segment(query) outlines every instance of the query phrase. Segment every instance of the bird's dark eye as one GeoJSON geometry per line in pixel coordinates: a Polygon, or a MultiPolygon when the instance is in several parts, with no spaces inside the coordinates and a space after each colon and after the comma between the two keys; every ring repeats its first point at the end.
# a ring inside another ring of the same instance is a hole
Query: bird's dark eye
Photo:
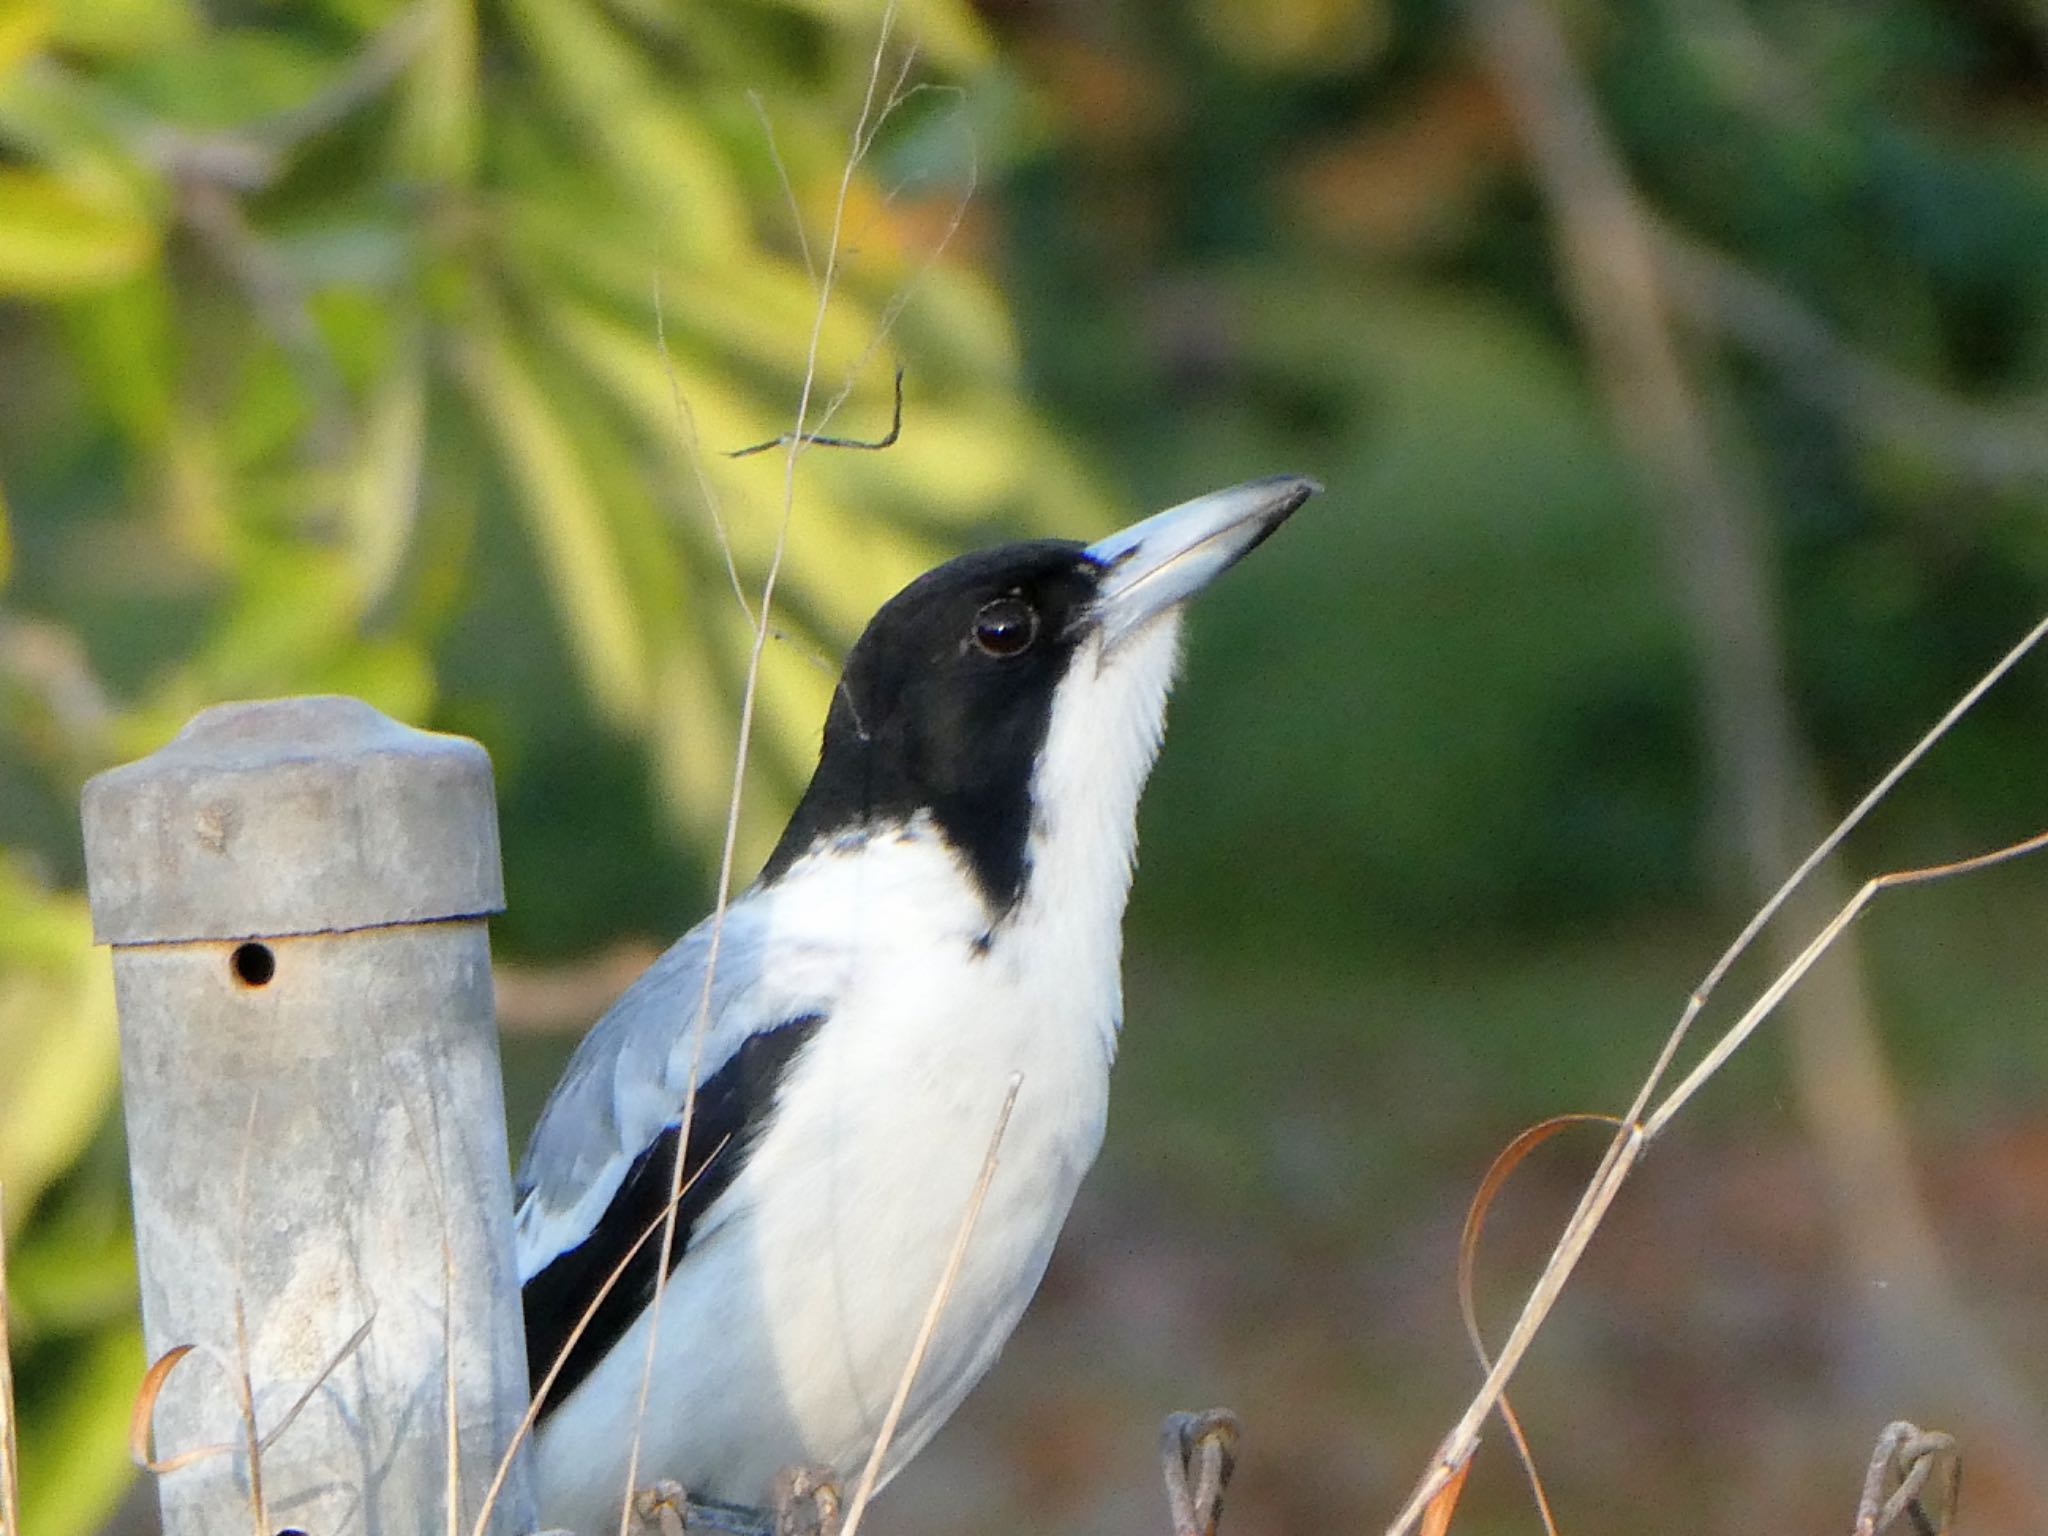
{"type": "Polygon", "coordinates": [[[1036,610],[1020,597],[1002,597],[985,604],[976,615],[973,632],[974,643],[987,654],[1000,658],[1014,656],[1029,648],[1038,634],[1039,620],[1036,610]]]}

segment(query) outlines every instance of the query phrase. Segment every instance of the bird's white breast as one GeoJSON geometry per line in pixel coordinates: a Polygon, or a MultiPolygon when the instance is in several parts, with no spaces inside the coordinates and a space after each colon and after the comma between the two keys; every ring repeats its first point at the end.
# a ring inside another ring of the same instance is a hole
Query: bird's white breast
{"type": "MultiPolygon", "coordinates": [[[[1156,751],[1176,647],[1172,622],[1121,644],[1110,666],[1077,659],[1061,692],[1136,691],[1135,700],[1059,700],[1040,759],[1026,895],[1011,912],[991,915],[962,862],[927,820],[819,846],[748,900],[763,971],[800,963],[808,993],[832,997],[829,1017],[792,1064],[772,1113],[735,1181],[706,1214],[668,1285],[642,1431],[641,1481],[672,1476],[696,1493],[758,1503],[777,1470],[802,1461],[856,1477],[871,1450],[961,1223],[1013,1075],[1023,1079],[992,1183],[887,1460],[892,1471],[922,1446],[994,1360],[1036,1288],[1079,1184],[1101,1145],[1120,1008],[1120,924],[1132,866],[1137,798],[1156,751]]],[[[594,1532],[616,1519],[650,1324],[644,1315],[543,1428],[537,1451],[548,1522],[594,1532]]]]}
{"type": "MultiPolygon", "coordinates": [[[[769,951],[833,934],[843,968],[830,1018],[790,1069],[772,1116],[737,1178],[705,1218],[671,1280],[644,1427],[642,1466],[703,1492],[758,1502],[774,1473],[792,1462],[820,1463],[856,1476],[876,1436],[969,1199],[1013,1073],[1024,1078],[977,1227],[893,1446],[892,1464],[912,1455],[992,1361],[1033,1293],[1078,1185],[1101,1143],[1118,994],[1115,963],[1048,970],[1019,958],[1000,937],[984,947],[959,862],[929,828],[910,828],[811,856],[771,893],[769,951]]],[[[591,1529],[624,1490],[616,1468],[630,1430],[646,1343],[644,1317],[553,1419],[540,1441],[544,1485],[560,1503],[547,1517],[591,1529]]]]}

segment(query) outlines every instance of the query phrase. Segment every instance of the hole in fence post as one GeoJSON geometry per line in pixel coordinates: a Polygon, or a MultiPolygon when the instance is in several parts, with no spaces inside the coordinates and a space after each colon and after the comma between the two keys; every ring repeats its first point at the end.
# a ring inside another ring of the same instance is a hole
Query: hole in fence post
{"type": "Polygon", "coordinates": [[[231,968],[238,981],[251,988],[264,986],[273,979],[276,969],[275,954],[268,945],[255,942],[247,942],[237,946],[231,956],[231,968]]]}

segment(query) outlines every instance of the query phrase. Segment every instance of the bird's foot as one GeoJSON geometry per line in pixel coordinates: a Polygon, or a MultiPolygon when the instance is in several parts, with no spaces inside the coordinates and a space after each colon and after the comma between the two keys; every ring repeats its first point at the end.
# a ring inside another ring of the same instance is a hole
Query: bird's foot
{"type": "Polygon", "coordinates": [[[772,1504],[775,1536],[837,1536],[844,1513],[842,1497],[836,1473],[826,1467],[794,1465],[778,1474],[773,1485],[772,1504]]]}

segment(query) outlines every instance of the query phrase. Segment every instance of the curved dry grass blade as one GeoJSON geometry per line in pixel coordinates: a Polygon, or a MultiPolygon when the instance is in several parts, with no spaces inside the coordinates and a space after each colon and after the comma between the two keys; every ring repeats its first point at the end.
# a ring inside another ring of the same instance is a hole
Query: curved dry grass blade
{"type": "MultiPolygon", "coordinates": [[[[1602,1124],[1619,1128],[1622,1123],[1612,1115],[1581,1112],[1553,1116],[1520,1132],[1493,1160],[1469,1206],[1460,1242],[1457,1275],[1459,1303],[1466,1330],[1484,1372],[1492,1366],[1478,1319],[1475,1294],[1478,1248],[1487,1214],[1496,1195],[1512,1173],[1529,1154],[1560,1131],[1582,1124],[1602,1124]]],[[[1514,1444],[1546,1533],[1557,1536],[1558,1527],[1525,1433],[1504,1389],[1497,1406],[1514,1444]]]]}
{"type": "Polygon", "coordinates": [[[1420,1536],[1446,1536],[1472,1464],[1472,1453],[1468,1451],[1465,1459],[1450,1472],[1445,1482],[1430,1499],[1421,1516],[1420,1536]]]}
{"type": "Polygon", "coordinates": [[[1528,1297],[1490,1372],[1460,1418],[1441,1442],[1432,1463],[1387,1531],[1394,1536],[1413,1528],[1452,1478],[1461,1476],[1477,1443],[1479,1427],[1493,1411],[1510,1378],[1524,1356],[1646,1143],[1633,1127],[1625,1127],[1567,1225],[1528,1297]]]}
{"type": "Polygon", "coordinates": [[[875,1443],[838,1536],[856,1536],[860,1521],[876,1487],[882,1465],[901,1418],[916,1377],[957,1278],[973,1230],[997,1166],[1000,1147],[1023,1081],[1022,1073],[1012,1075],[994,1127],[982,1168],[967,1203],[952,1248],[875,1443]]]}
{"type": "Polygon", "coordinates": [[[1860,890],[1772,988],[1727,1033],[1715,1049],[1671,1093],[1647,1121],[1643,1117],[1707,996],[1804,879],[1976,703],[2048,635],[2048,617],[2041,619],[1995,663],[1914,744],[1802,862],[1742,930],[1692,994],[1596,1170],[1492,1368],[1462,1416],[1442,1440],[1432,1462],[1386,1532],[1394,1536],[1413,1530],[1435,1497],[1471,1455],[1479,1427],[1499,1397],[1615,1195],[1647,1143],[1753,1031],[1792,983],[1882,888],[1933,880],[1978,869],[2048,847],[2048,833],[1955,863],[1881,876],[1860,890]]]}
{"type": "Polygon", "coordinates": [[[128,1443],[131,1460],[142,1470],[160,1476],[209,1458],[231,1452],[234,1447],[224,1442],[192,1449],[159,1459],[154,1452],[153,1415],[157,1399],[169,1377],[179,1364],[197,1348],[192,1344],[182,1344],[174,1347],[156,1360],[146,1372],[131,1410],[128,1443]]]}
{"type": "MultiPolygon", "coordinates": [[[[225,1442],[192,1449],[162,1458],[155,1456],[153,1420],[155,1405],[171,1374],[198,1346],[183,1343],[165,1352],[147,1370],[131,1408],[128,1438],[129,1456],[138,1468],[160,1476],[217,1455],[230,1453],[235,1447],[225,1442]]],[[[295,1421],[338,1367],[366,1340],[374,1319],[374,1313],[349,1337],[289,1407],[276,1425],[253,1442],[258,1453],[271,1449],[295,1421]]]]}

